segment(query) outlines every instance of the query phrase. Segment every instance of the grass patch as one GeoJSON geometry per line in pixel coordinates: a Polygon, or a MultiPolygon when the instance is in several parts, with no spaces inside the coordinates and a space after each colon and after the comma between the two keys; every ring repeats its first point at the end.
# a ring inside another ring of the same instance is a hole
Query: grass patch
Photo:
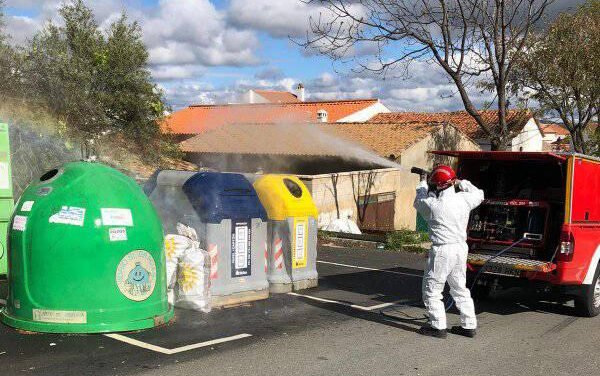
{"type": "Polygon", "coordinates": [[[321,230],[318,230],[317,235],[319,240],[323,241],[327,241],[331,240],[331,235],[329,232],[321,230]]]}
{"type": "Polygon", "coordinates": [[[413,231],[405,229],[402,229],[397,231],[388,233],[386,241],[385,248],[391,250],[402,250],[410,252],[421,253],[428,250],[421,244],[429,241],[429,237],[427,233],[413,231]]]}

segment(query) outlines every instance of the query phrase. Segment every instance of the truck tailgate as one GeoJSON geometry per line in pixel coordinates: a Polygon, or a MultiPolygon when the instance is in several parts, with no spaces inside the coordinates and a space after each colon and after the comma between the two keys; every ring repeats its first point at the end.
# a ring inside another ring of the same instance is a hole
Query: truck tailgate
{"type": "Polygon", "coordinates": [[[495,257],[493,255],[489,255],[473,253],[469,253],[467,263],[473,267],[477,268],[483,266],[487,261],[485,273],[505,275],[518,277],[521,272],[534,272],[547,273],[556,269],[556,264],[551,262],[501,256],[493,258],[495,257]]]}

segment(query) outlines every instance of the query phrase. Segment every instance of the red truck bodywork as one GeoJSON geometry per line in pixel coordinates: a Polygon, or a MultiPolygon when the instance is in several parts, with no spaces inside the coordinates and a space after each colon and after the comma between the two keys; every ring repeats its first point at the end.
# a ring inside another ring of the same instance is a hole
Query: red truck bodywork
{"type": "MultiPolygon", "coordinates": [[[[562,194],[564,194],[564,216],[560,238],[555,247],[556,251],[543,265],[539,265],[533,270],[526,265],[520,265],[515,261],[515,268],[521,270],[520,277],[525,279],[542,281],[555,285],[574,285],[591,284],[600,260],[600,160],[585,155],[539,152],[506,152],[438,151],[433,154],[456,157],[458,161],[459,178],[461,173],[461,165],[468,161],[473,164],[475,160],[486,161],[499,161],[514,162],[517,170],[519,163],[526,161],[546,162],[559,165],[565,170],[562,194]],[[572,252],[562,252],[566,249],[572,252]]],[[[470,270],[476,270],[481,266],[482,262],[475,262],[470,259],[469,264],[470,270]]],[[[496,197],[489,197],[486,191],[486,199],[492,200],[496,197]]],[[[472,246],[472,239],[468,241],[472,246]]]]}
{"type": "Polygon", "coordinates": [[[563,232],[563,238],[568,237],[574,241],[572,257],[557,257],[557,273],[551,281],[556,284],[591,284],[600,256],[600,161],[583,156],[573,155],[568,158],[567,191],[563,232]]]}

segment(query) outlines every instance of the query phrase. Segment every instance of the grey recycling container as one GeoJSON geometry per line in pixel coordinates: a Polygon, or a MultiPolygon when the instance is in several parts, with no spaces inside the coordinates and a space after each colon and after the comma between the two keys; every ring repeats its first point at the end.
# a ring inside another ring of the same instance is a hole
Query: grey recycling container
{"type": "Polygon", "coordinates": [[[211,306],[216,307],[269,298],[269,286],[266,275],[267,265],[267,215],[253,187],[243,175],[230,173],[167,171],[160,171],[147,185],[150,198],[155,204],[168,233],[176,233],[176,224],[180,222],[194,228],[198,235],[201,248],[207,250],[210,256],[210,278],[211,306]]]}

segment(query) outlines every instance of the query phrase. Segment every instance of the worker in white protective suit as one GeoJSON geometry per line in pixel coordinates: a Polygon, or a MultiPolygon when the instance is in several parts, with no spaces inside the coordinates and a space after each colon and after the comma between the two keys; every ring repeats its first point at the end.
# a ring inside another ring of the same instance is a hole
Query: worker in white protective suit
{"type": "Polygon", "coordinates": [[[460,313],[461,325],[451,328],[452,333],[470,337],[475,337],[477,323],[474,305],[470,292],[466,285],[466,269],[468,251],[467,238],[467,229],[470,212],[484,201],[484,192],[466,180],[457,180],[455,172],[450,166],[436,166],[429,176],[421,174],[421,182],[417,188],[414,206],[429,225],[432,244],[426,269],[424,273],[422,289],[424,303],[428,313],[430,326],[425,326],[418,330],[420,334],[441,338],[445,338],[447,334],[446,313],[442,294],[447,281],[449,285],[450,292],[460,313]]]}

